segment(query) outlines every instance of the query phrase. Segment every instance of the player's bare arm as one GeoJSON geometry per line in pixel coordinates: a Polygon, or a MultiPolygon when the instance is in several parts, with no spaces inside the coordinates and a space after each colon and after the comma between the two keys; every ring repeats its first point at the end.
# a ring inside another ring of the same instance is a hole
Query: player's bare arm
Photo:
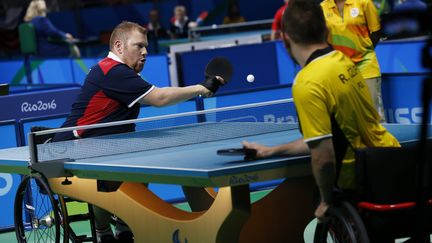
{"type": "Polygon", "coordinates": [[[315,212],[315,216],[320,220],[324,218],[327,208],[331,205],[333,192],[333,187],[336,179],[335,158],[332,139],[330,138],[320,140],[308,143],[309,148],[310,146],[312,165],[312,171],[317,185],[319,189],[321,198],[321,202],[315,212]]]}
{"type": "Polygon", "coordinates": [[[179,103],[190,99],[200,95],[204,97],[208,97],[213,96],[214,92],[206,86],[210,82],[214,82],[219,84],[216,85],[223,85],[225,82],[223,78],[217,76],[210,80],[206,80],[201,84],[184,87],[166,87],[160,88],[156,87],[148,94],[141,99],[139,103],[158,107],[162,107],[179,103]]]}
{"type": "Polygon", "coordinates": [[[162,107],[175,104],[180,102],[185,101],[200,95],[207,97],[212,95],[212,92],[208,90],[208,89],[201,85],[194,85],[186,87],[171,87],[155,88],[148,94],[141,99],[139,103],[158,107],[162,107]]]}

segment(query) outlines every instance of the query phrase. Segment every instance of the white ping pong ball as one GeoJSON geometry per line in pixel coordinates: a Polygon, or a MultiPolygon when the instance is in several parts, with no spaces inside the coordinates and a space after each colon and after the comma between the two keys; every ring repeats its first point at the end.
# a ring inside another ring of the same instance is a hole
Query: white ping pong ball
{"type": "Polygon", "coordinates": [[[248,77],[246,78],[248,82],[254,82],[255,78],[254,75],[250,74],[246,76],[248,77]]]}

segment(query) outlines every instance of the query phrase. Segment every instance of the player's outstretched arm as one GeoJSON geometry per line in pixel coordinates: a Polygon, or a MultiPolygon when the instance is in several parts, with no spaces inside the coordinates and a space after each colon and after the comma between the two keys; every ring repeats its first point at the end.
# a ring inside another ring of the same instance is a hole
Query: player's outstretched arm
{"type": "Polygon", "coordinates": [[[197,96],[201,95],[206,97],[211,95],[211,92],[202,85],[191,85],[193,86],[181,87],[167,87],[159,88],[155,87],[152,91],[140,100],[139,103],[153,106],[158,107],[162,107],[179,103],[188,100],[197,96]]]}
{"type": "Polygon", "coordinates": [[[161,107],[176,104],[190,99],[200,95],[204,97],[209,97],[214,94],[217,90],[216,86],[223,85],[224,81],[221,77],[216,77],[205,81],[201,84],[184,87],[166,87],[160,88],[156,87],[148,94],[139,101],[142,104],[150,105],[152,106],[161,107]]]}

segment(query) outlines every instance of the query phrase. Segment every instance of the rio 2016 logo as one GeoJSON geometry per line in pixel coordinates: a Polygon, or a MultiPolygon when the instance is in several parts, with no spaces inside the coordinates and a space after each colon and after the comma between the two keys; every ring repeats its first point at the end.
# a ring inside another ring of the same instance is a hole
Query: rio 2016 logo
{"type": "Polygon", "coordinates": [[[3,183],[0,183],[0,197],[5,195],[11,190],[13,183],[13,179],[11,174],[4,173],[0,173],[0,181],[3,180],[5,181],[4,187],[3,185],[2,187],[3,183]]]}
{"type": "Polygon", "coordinates": [[[21,105],[21,111],[24,112],[33,112],[51,110],[55,110],[57,107],[57,105],[54,99],[50,102],[44,102],[40,100],[35,103],[23,102],[21,105]]]}

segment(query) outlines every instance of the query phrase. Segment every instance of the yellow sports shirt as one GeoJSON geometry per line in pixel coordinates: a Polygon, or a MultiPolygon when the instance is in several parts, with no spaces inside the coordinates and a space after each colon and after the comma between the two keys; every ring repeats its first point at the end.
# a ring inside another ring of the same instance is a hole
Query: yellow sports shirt
{"type": "Polygon", "coordinates": [[[340,187],[345,188],[353,187],[354,154],[352,148],[375,147],[400,147],[399,143],[394,136],[387,131],[379,122],[380,118],[374,107],[366,84],[354,63],[342,53],[330,47],[313,52],[305,67],[297,74],[293,86],[293,96],[298,115],[301,129],[305,143],[331,137],[336,148],[335,154],[344,160],[338,183],[340,187]]]}
{"type": "Polygon", "coordinates": [[[372,41],[370,38],[370,33],[380,30],[380,20],[376,8],[371,0],[346,0],[343,10],[343,16],[341,16],[335,3],[334,0],[325,0],[320,3],[330,32],[328,41],[332,44],[334,48],[341,51],[352,59],[352,60],[358,67],[361,73],[365,79],[377,77],[381,76],[379,65],[372,41]]]}

